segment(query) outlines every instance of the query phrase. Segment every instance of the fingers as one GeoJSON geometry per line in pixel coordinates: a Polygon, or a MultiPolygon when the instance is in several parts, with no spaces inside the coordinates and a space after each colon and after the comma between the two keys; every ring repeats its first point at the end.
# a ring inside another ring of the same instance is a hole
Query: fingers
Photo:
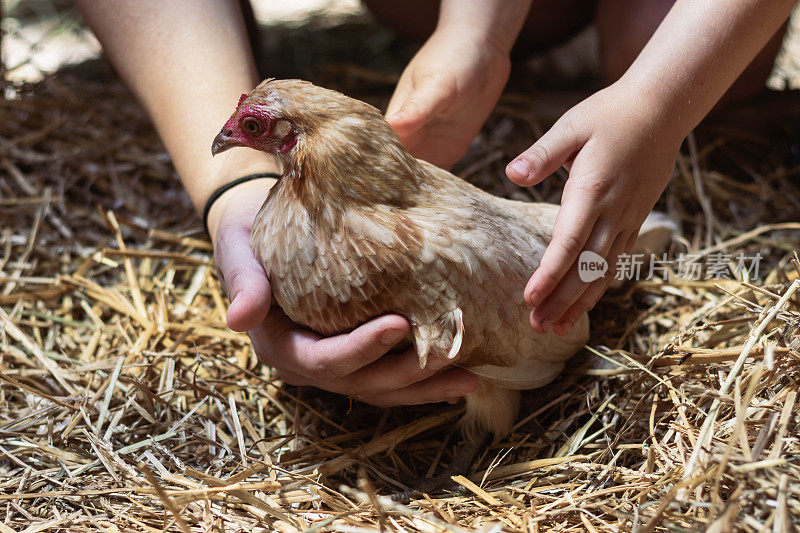
{"type": "Polygon", "coordinates": [[[337,377],[320,377],[328,374],[317,374],[313,371],[309,372],[303,368],[304,374],[297,373],[292,369],[279,369],[281,375],[287,383],[298,385],[315,386],[323,389],[357,398],[372,396],[405,387],[432,376],[436,370],[419,368],[418,359],[413,350],[407,350],[403,352],[387,354],[372,364],[366,366],[353,373],[337,377]]]}
{"type": "MultiPolygon", "coordinates": [[[[566,275],[561,279],[557,286],[540,304],[536,305],[531,315],[531,322],[535,329],[542,332],[546,331],[560,319],[561,324],[559,328],[553,330],[558,334],[565,334],[572,328],[572,323],[568,323],[563,315],[575,302],[582,298],[586,291],[599,285],[601,290],[608,274],[595,280],[585,279],[581,274],[579,261],[581,256],[577,255],[566,271],[566,275]]],[[[607,222],[594,224],[591,235],[580,249],[595,252],[599,258],[607,258],[609,252],[617,239],[618,235],[613,225],[607,222]]],[[[626,235],[622,240],[621,247],[627,239],[626,235]]]]}
{"type": "MultiPolygon", "coordinates": [[[[600,254],[608,259],[609,269],[605,276],[587,285],[584,291],[579,294],[575,300],[553,326],[553,330],[556,334],[565,335],[570,331],[582,314],[590,310],[597,302],[605,291],[614,276],[614,267],[618,255],[624,252],[626,244],[631,240],[626,234],[619,234],[607,254],[600,254]]],[[[551,316],[556,316],[557,311],[551,316]]]]}
{"type": "Polygon", "coordinates": [[[378,360],[410,332],[410,325],[406,319],[397,315],[385,315],[369,322],[346,334],[320,339],[301,356],[301,361],[305,369],[310,371],[312,377],[328,381],[346,376],[378,360]]]}
{"type": "Polygon", "coordinates": [[[467,394],[475,390],[477,386],[477,376],[465,370],[455,368],[440,372],[422,381],[417,382],[404,388],[380,394],[360,398],[361,401],[380,407],[387,407],[401,405],[415,405],[447,401],[451,403],[455,403],[467,394]]]}
{"type": "Polygon", "coordinates": [[[559,211],[554,224],[552,240],[547,247],[540,263],[526,286],[524,294],[526,302],[533,307],[538,307],[555,288],[574,263],[585,246],[597,219],[597,215],[591,198],[584,195],[569,195],[565,194],[562,206],[559,211]]]}
{"type": "Polygon", "coordinates": [[[412,91],[399,89],[389,106],[387,110],[386,120],[395,130],[405,144],[408,137],[421,129],[428,121],[439,113],[445,102],[447,92],[441,84],[429,82],[417,87],[412,91]]]}
{"type": "MultiPolygon", "coordinates": [[[[565,189],[562,205],[556,218],[551,242],[547,248],[540,264],[529,281],[524,292],[525,302],[534,307],[538,307],[556,287],[583,250],[597,219],[593,195],[583,193],[579,190],[571,194],[565,189]]],[[[529,149],[508,165],[506,171],[509,178],[517,184],[525,186],[537,183],[566,163],[586,141],[577,134],[570,120],[562,120],[557,123],[529,149]]],[[[544,333],[543,312],[531,314],[531,324],[535,330],[544,333]]]]}
{"type": "Polygon", "coordinates": [[[631,210],[619,208],[626,203],[625,197],[615,197],[611,188],[615,180],[597,161],[602,160],[593,150],[593,146],[587,143],[575,159],[564,191],[562,203],[554,225],[552,240],[545,251],[540,264],[527,284],[524,295],[527,302],[534,307],[531,316],[531,326],[542,334],[558,323],[554,330],[558,334],[567,334],[580,315],[590,307],[606,287],[605,283],[610,277],[607,270],[603,279],[595,279],[591,271],[581,272],[579,262],[582,252],[588,251],[595,252],[597,261],[606,261],[606,269],[614,258],[610,257],[613,248],[617,254],[626,245],[631,233],[629,221],[634,217],[631,210]]]}
{"type": "MultiPolygon", "coordinates": [[[[616,274],[616,267],[618,264],[619,256],[623,254],[630,254],[634,248],[638,235],[638,231],[632,232],[624,246],[621,250],[612,249],[609,261],[614,264],[613,274],[608,276],[609,285],[615,278],[616,274]]],[[[601,298],[605,289],[595,298],[595,299],[589,309],[593,308],[601,298]]]]}
{"type": "Polygon", "coordinates": [[[521,186],[531,186],[537,184],[556,171],[573,157],[586,140],[577,133],[572,122],[565,120],[560,120],[534,144],[510,163],[506,168],[506,174],[511,181],[521,186]]]}
{"type": "Polygon", "coordinates": [[[250,244],[250,228],[237,223],[220,227],[215,246],[215,260],[231,303],[227,313],[227,326],[236,331],[245,331],[257,327],[266,317],[270,304],[270,285],[263,268],[254,256],[250,244]]]}
{"type": "Polygon", "coordinates": [[[390,354],[350,375],[324,382],[284,370],[279,371],[281,377],[287,384],[306,386],[313,386],[352,397],[376,406],[413,405],[445,401],[454,402],[471,392],[477,387],[477,377],[463,369],[449,369],[438,373],[434,368],[419,369],[417,354],[412,349],[401,353],[390,354]]]}
{"type": "Polygon", "coordinates": [[[375,405],[413,404],[457,400],[477,387],[477,378],[465,371],[446,371],[441,378],[435,373],[449,362],[437,359],[421,370],[418,357],[414,349],[396,353],[386,353],[409,333],[411,327],[404,318],[396,315],[388,315],[377,318],[349,333],[324,339],[313,332],[299,328],[279,309],[273,308],[263,325],[249,332],[256,352],[263,362],[277,368],[282,379],[292,385],[312,386],[357,398],[375,405]]]}
{"type": "Polygon", "coordinates": [[[250,332],[256,352],[262,362],[312,381],[328,383],[346,376],[379,359],[408,334],[410,327],[406,319],[397,315],[386,315],[373,320],[348,333],[326,338],[320,336],[293,323],[281,310],[276,308],[272,310],[262,325],[250,332]]]}

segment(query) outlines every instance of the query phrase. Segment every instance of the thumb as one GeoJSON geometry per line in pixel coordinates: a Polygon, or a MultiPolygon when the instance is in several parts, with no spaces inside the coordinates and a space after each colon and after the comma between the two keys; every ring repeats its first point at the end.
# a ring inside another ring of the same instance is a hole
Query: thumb
{"type": "Polygon", "coordinates": [[[444,92],[435,84],[428,83],[410,92],[406,91],[401,95],[395,95],[387,110],[386,120],[395,130],[402,139],[416,132],[432,119],[442,106],[444,99],[444,92]]]}
{"type": "Polygon", "coordinates": [[[231,303],[227,313],[227,324],[234,331],[245,331],[255,328],[266,318],[270,304],[270,285],[263,268],[254,256],[249,243],[250,229],[244,225],[234,224],[220,227],[215,246],[215,259],[231,303]]]}
{"type": "Polygon", "coordinates": [[[537,142],[507,165],[506,174],[511,181],[521,186],[531,186],[539,183],[569,161],[579,149],[584,140],[579,137],[572,123],[562,120],[557,121],[537,142]]]}

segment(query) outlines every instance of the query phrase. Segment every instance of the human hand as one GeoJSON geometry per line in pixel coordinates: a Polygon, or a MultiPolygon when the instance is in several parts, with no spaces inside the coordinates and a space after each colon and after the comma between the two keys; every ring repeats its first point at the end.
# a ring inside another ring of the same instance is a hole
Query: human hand
{"type": "Polygon", "coordinates": [[[477,377],[460,368],[441,369],[450,363],[446,360],[434,357],[423,370],[419,368],[419,359],[414,348],[399,352],[391,351],[410,331],[410,326],[406,319],[397,315],[385,315],[372,320],[348,333],[325,338],[292,322],[277,306],[273,306],[261,325],[248,332],[261,362],[277,369],[284,382],[293,385],[313,386],[352,397],[379,407],[420,404],[446,401],[453,404],[477,387],[477,377]]]}
{"type": "Polygon", "coordinates": [[[531,314],[531,326],[542,334],[552,327],[556,334],[566,335],[582,313],[592,308],[613,278],[618,255],[630,252],[642,224],[668,182],[685,132],[676,131],[666,110],[652,104],[632,86],[618,82],[583,101],[564,114],[536,143],[507,166],[506,173],[511,180],[522,186],[536,185],[563,165],[570,172],[565,185],[560,209],[554,225],[552,238],[539,265],[528,282],[524,294],[526,302],[535,308],[531,314]],[[609,268],[605,276],[590,283],[583,282],[578,275],[578,256],[585,250],[596,252],[608,262],[609,268]]]}
{"type": "Polygon", "coordinates": [[[269,180],[259,179],[238,185],[219,198],[209,213],[209,226],[220,276],[231,301],[227,316],[228,326],[235,331],[247,331],[259,360],[277,369],[284,382],[295,385],[309,385],[350,396],[377,406],[405,405],[445,401],[455,402],[477,386],[475,376],[461,369],[450,369],[437,373],[448,361],[431,361],[426,369],[420,369],[417,356],[413,349],[398,353],[387,353],[410,332],[410,326],[405,318],[393,314],[379,317],[347,333],[325,339],[294,323],[276,306],[272,306],[269,281],[262,267],[253,254],[249,242],[253,221],[269,190],[269,180]]]}
{"type": "Polygon", "coordinates": [[[463,27],[453,28],[439,27],[422,47],[403,72],[387,109],[386,119],[397,132],[402,142],[413,155],[443,168],[448,168],[462,157],[494,107],[509,77],[510,69],[509,48],[490,36],[467,32],[463,27]]]}

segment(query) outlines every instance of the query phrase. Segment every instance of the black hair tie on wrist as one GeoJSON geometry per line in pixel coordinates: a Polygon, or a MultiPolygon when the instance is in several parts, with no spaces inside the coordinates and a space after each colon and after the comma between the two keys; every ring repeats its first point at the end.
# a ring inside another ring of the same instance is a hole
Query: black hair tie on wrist
{"type": "Polygon", "coordinates": [[[208,226],[208,218],[210,210],[214,203],[226,192],[234,187],[243,183],[257,179],[266,178],[272,178],[276,179],[280,178],[280,174],[273,172],[265,172],[261,173],[256,173],[244,176],[227,183],[221,186],[214,191],[206,202],[202,214],[202,219],[204,228],[207,234],[210,234],[208,226]]]}

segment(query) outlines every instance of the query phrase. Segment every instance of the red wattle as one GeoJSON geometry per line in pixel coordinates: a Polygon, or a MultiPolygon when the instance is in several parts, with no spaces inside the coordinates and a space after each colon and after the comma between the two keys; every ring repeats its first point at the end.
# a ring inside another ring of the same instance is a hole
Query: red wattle
{"type": "Polygon", "coordinates": [[[281,144],[278,150],[280,153],[284,153],[294,147],[297,143],[297,137],[295,131],[291,131],[282,139],[281,144]]]}

